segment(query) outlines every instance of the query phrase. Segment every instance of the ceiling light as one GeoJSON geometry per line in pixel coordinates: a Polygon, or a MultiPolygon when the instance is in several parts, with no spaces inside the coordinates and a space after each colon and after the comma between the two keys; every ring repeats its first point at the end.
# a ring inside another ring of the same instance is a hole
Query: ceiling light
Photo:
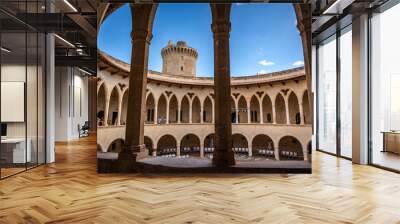
{"type": "Polygon", "coordinates": [[[58,38],[58,39],[62,41],[66,44],[73,48],[75,48],[75,45],[65,39],[60,36],[56,34],[53,35],[58,38]]]}
{"type": "Polygon", "coordinates": [[[78,67],[78,70],[90,76],[93,75],[87,71],[82,69],[78,67]]]}
{"type": "Polygon", "coordinates": [[[12,51],[6,48],[2,47],[1,46],[1,51],[3,51],[7,53],[10,53],[12,51]]]}
{"type": "Polygon", "coordinates": [[[322,14],[325,15],[333,15],[342,14],[344,9],[346,8],[354,2],[356,0],[337,0],[327,8],[322,14]]]}
{"type": "Polygon", "coordinates": [[[67,4],[74,12],[78,12],[78,10],[67,0],[63,0],[65,4],[67,4]]]}

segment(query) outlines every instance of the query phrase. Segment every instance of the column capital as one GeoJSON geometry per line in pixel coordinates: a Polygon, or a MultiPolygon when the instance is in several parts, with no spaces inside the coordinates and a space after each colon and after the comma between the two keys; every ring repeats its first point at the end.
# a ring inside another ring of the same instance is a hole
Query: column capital
{"type": "Polygon", "coordinates": [[[149,44],[153,36],[151,32],[147,30],[132,30],[131,33],[131,41],[134,42],[141,42],[143,41],[149,44]]]}
{"type": "Polygon", "coordinates": [[[231,23],[228,21],[216,21],[212,23],[211,27],[214,34],[229,34],[231,30],[231,23]]]}

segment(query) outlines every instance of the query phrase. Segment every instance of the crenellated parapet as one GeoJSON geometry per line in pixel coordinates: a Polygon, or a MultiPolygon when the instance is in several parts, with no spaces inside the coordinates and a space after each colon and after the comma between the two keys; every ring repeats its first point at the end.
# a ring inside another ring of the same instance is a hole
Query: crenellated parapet
{"type": "Polygon", "coordinates": [[[198,55],[197,50],[193,48],[188,46],[184,41],[179,41],[175,44],[172,43],[172,41],[169,41],[168,45],[161,50],[161,54],[163,61],[163,66],[162,70],[164,74],[171,74],[180,76],[191,77],[196,77],[196,66],[198,55]]]}

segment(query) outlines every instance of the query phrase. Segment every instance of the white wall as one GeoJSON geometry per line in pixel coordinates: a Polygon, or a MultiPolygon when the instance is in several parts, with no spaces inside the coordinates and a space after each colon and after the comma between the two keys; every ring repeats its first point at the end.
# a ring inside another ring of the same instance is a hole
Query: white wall
{"type": "Polygon", "coordinates": [[[88,119],[88,78],[84,76],[85,75],[75,68],[67,67],[56,67],[55,100],[55,141],[67,141],[79,138],[78,125],[83,125],[88,119]]]}

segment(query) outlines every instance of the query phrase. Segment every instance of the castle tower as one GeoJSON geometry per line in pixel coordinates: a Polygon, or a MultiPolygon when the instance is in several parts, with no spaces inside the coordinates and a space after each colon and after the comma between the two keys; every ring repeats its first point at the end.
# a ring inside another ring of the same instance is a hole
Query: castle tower
{"type": "Polygon", "coordinates": [[[190,47],[183,41],[178,41],[176,45],[173,44],[172,41],[169,41],[167,46],[162,49],[161,53],[163,61],[163,65],[162,72],[166,74],[172,75],[176,75],[190,77],[196,77],[196,66],[198,55],[196,49],[190,47]]]}

